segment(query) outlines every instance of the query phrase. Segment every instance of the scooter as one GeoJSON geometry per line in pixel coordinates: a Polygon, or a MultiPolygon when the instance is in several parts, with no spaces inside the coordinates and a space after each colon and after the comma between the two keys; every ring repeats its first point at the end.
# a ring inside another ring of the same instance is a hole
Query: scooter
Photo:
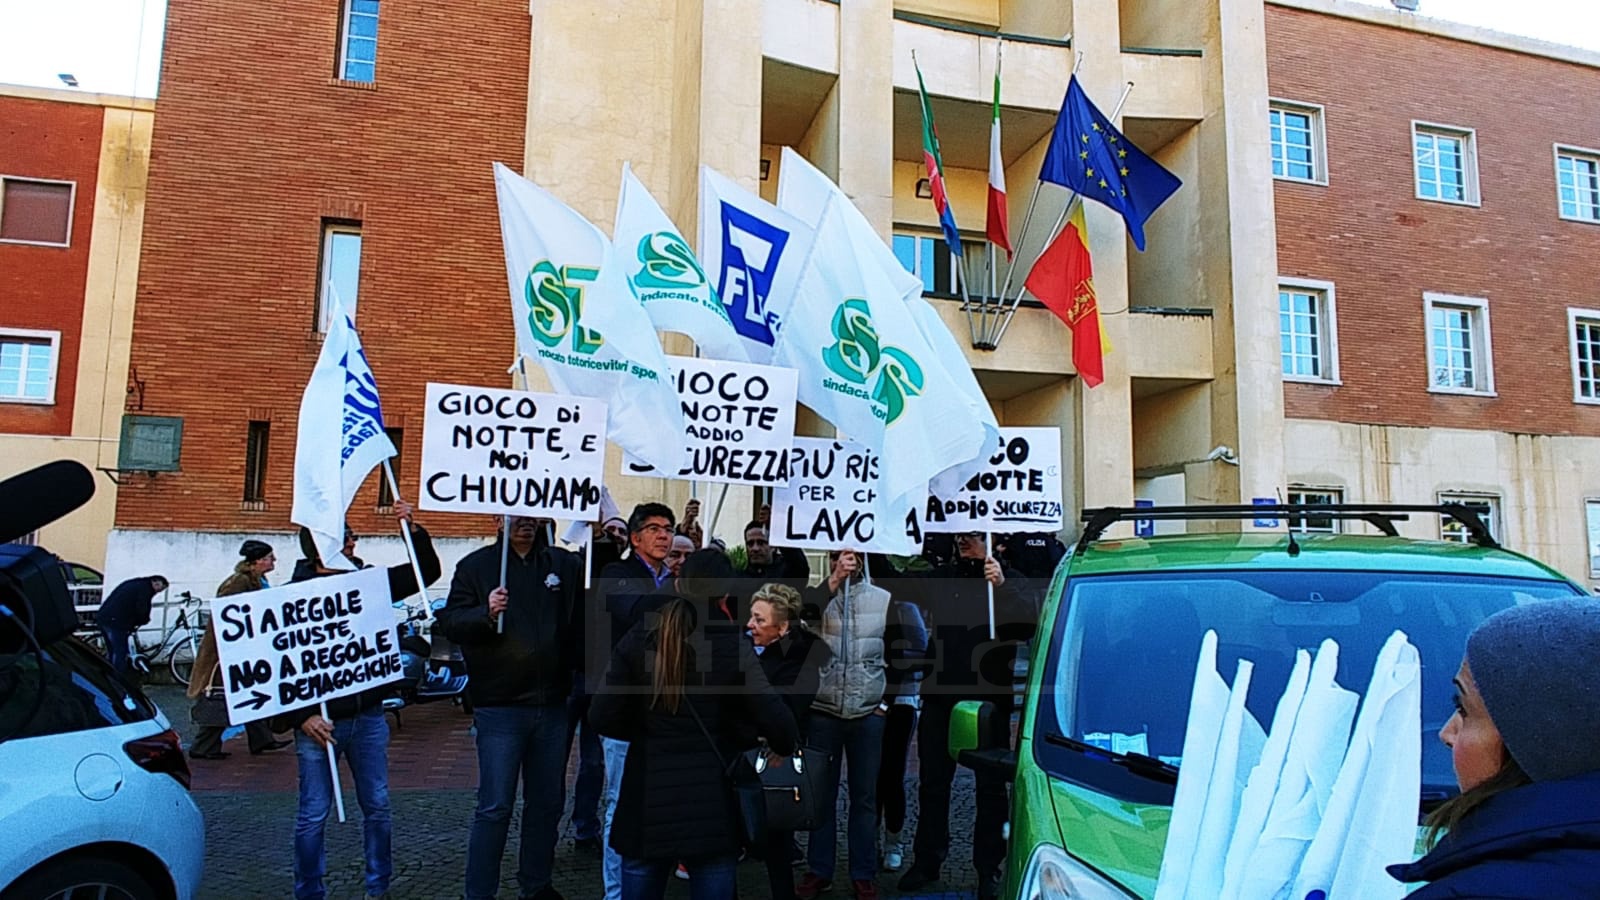
{"type": "MultiPolygon", "coordinates": [[[[403,677],[397,686],[396,696],[386,699],[384,705],[385,711],[397,713],[406,706],[446,700],[458,702],[469,715],[472,709],[466,690],[468,676],[460,651],[441,636],[434,640],[441,645],[438,650],[424,633],[424,626],[432,618],[420,609],[413,609],[398,602],[396,607],[407,609],[406,618],[398,625],[403,677]]],[[[433,600],[429,608],[436,611],[444,606],[445,599],[433,600]]]]}

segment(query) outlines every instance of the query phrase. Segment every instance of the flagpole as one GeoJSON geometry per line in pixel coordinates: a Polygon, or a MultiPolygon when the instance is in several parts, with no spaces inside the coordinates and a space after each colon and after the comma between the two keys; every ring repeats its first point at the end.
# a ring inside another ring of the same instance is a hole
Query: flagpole
{"type": "MultiPolygon", "coordinates": [[[[931,98],[928,96],[918,68],[915,49],[911,52],[914,68],[917,72],[919,92],[919,105],[925,133],[925,140],[931,140],[934,156],[937,160],[940,155],[937,135],[933,128],[931,118],[931,98]]],[[[957,270],[957,284],[962,300],[962,310],[968,322],[969,334],[976,335],[983,322],[983,315],[980,310],[977,326],[974,322],[970,298],[967,289],[963,263],[957,270]]],[[[949,248],[953,257],[961,258],[961,247],[949,248]]],[[[932,181],[936,173],[929,172],[930,194],[932,190],[932,181]]],[[[943,178],[942,164],[937,174],[939,178],[943,178]]],[[[942,213],[936,209],[940,215],[941,232],[943,224],[942,213]]]]}
{"type": "MultiPolygon", "coordinates": [[[[500,562],[500,572],[499,585],[501,589],[506,589],[510,535],[510,515],[503,515],[501,526],[501,536],[502,550],[500,562]]],[[[503,634],[504,630],[504,610],[497,618],[496,632],[503,634]]],[[[509,593],[507,598],[509,602],[509,593]]]]}
{"type": "MultiPolygon", "coordinates": [[[[986,237],[988,237],[988,250],[984,280],[982,302],[980,307],[979,326],[980,335],[976,335],[974,339],[987,338],[989,330],[987,320],[991,299],[997,304],[1001,301],[995,295],[995,269],[996,247],[992,235],[987,234],[988,230],[986,221],[986,237]]],[[[994,99],[995,107],[995,123],[999,121],[999,89],[1003,48],[1003,38],[996,37],[996,59],[994,99]]],[[[998,163],[993,157],[999,148],[998,143],[991,150],[991,168],[998,163]]],[[[1003,176],[1004,165],[1003,158],[998,161],[1003,176]]],[[[991,123],[991,128],[998,128],[997,124],[991,123]]],[[[1001,222],[1002,226],[1008,228],[1008,223],[1001,222]]],[[[988,189],[993,190],[992,179],[988,189]]]]}
{"type": "Polygon", "coordinates": [[[346,817],[333,743],[331,736],[333,722],[329,715],[326,701],[320,703],[320,717],[329,724],[330,732],[330,740],[323,745],[328,762],[332,787],[332,791],[335,801],[338,819],[340,823],[346,822],[346,817]]]}
{"type": "MultiPolygon", "coordinates": [[[[425,619],[430,613],[426,584],[410,531],[411,521],[407,519],[400,522],[401,534],[418,588],[423,612],[425,619]]],[[[397,482],[389,459],[384,459],[382,465],[392,496],[399,503],[400,494],[397,482]]]]}
{"type": "MultiPolygon", "coordinates": [[[[1073,210],[1074,205],[1082,201],[1078,192],[1073,191],[1057,222],[1043,245],[1047,248],[1059,234],[1067,218],[1073,210]]],[[[1025,283],[1019,290],[1009,309],[1004,311],[999,331],[995,337],[996,344],[1001,340],[1021,303],[1022,295],[1025,290],[1025,283]]],[[[1107,118],[1115,120],[1120,113],[1133,89],[1134,82],[1128,81],[1113,111],[1107,118]]],[[[1005,292],[1002,290],[1001,303],[1003,308],[1005,303],[1005,292]]],[[[1038,189],[1040,182],[1035,187],[1035,195],[1038,189]]],[[[1087,235],[1083,237],[1087,243],[1087,235]]]]}
{"type": "MultiPolygon", "coordinates": [[[[990,640],[996,640],[996,630],[994,588],[993,582],[988,580],[985,573],[985,581],[987,589],[988,619],[990,640]]],[[[992,557],[992,532],[985,531],[985,570],[987,565],[987,560],[992,557]]]]}

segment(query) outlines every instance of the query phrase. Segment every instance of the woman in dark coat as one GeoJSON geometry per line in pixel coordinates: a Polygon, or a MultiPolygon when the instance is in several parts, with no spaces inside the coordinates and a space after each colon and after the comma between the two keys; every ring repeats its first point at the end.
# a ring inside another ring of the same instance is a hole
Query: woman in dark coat
{"type": "Polygon", "coordinates": [[[1576,598],[1511,607],[1487,618],[1471,634],[1457,681],[1456,711],[1439,734],[1449,748],[1462,793],[1430,815],[1431,839],[1446,833],[1419,862],[1389,867],[1389,873],[1402,882],[1430,882],[1410,895],[1411,900],[1494,897],[1503,900],[1600,897],[1600,689],[1596,683],[1596,661],[1600,659],[1600,601],[1576,598]]]}
{"type": "MultiPolygon", "coordinates": [[[[705,604],[678,598],[628,632],[616,648],[602,688],[593,698],[589,719],[601,735],[629,742],[609,844],[623,857],[622,890],[624,900],[660,899],[679,860],[690,874],[690,895],[695,900],[726,900],[733,896],[741,830],[735,798],[724,773],[727,763],[740,753],[739,722],[753,722],[775,752],[788,755],[796,750],[797,732],[793,714],[767,681],[737,622],[712,621],[705,604]]],[[[684,592],[708,600],[723,592],[721,587],[702,587],[686,576],[681,583],[684,592]]]]}
{"type": "MultiPolygon", "coordinates": [[[[782,696],[796,720],[803,743],[809,711],[819,688],[821,667],[832,655],[829,646],[801,621],[802,596],[798,591],[785,584],[769,583],[760,587],[750,599],[750,615],[746,627],[768,681],[782,696]]],[[[795,896],[793,877],[794,833],[789,831],[769,831],[764,854],[772,900],[792,900],[795,896]]]]}

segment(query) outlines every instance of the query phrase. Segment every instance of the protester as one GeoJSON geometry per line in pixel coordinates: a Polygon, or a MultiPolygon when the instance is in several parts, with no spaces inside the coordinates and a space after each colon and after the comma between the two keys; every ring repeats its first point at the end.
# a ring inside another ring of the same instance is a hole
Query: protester
{"type": "Polygon", "coordinates": [[[678,577],[684,560],[698,548],[689,537],[682,534],[675,534],[672,539],[665,561],[670,573],[674,578],[678,577]]]}
{"type": "Polygon", "coordinates": [[[117,672],[131,679],[136,677],[132,664],[130,646],[134,633],[150,622],[153,597],[166,590],[169,582],[161,575],[139,577],[123,581],[107,596],[97,611],[95,620],[106,641],[108,661],[117,672]]]}
{"type": "Polygon", "coordinates": [[[470,678],[466,689],[473,704],[478,764],[477,802],[468,839],[465,881],[466,900],[494,898],[500,883],[500,869],[520,778],[524,799],[517,878],[520,897],[561,900],[551,883],[555,846],[563,807],[569,722],[568,707],[583,629],[582,562],[575,554],[549,546],[547,520],[511,515],[509,532],[463,558],[456,567],[446,605],[436,615],[435,628],[461,647],[470,678]]]}
{"type": "MultiPolygon", "coordinates": [[[[262,541],[251,539],[243,542],[240,548],[241,559],[235,566],[233,573],[220,584],[216,592],[219,597],[265,589],[268,585],[266,575],[275,569],[276,557],[271,546],[262,541]]],[[[201,714],[210,694],[220,693],[223,687],[221,666],[212,622],[208,620],[200,644],[196,652],[187,695],[196,701],[194,709],[197,722],[202,718],[212,722],[212,717],[201,714]]],[[[221,723],[199,725],[189,752],[191,759],[218,760],[227,758],[230,754],[220,749],[226,728],[221,723]]],[[[288,747],[291,741],[277,739],[267,721],[258,720],[246,723],[247,744],[252,756],[288,747]]]]}
{"type": "Polygon", "coordinates": [[[703,529],[698,519],[701,507],[700,500],[691,498],[686,502],[683,517],[676,527],[675,534],[687,537],[690,541],[693,549],[698,549],[705,546],[703,529]]]}
{"type": "Polygon", "coordinates": [[[869,574],[892,594],[885,642],[888,712],[886,717],[877,791],[877,817],[884,830],[881,860],[886,871],[899,871],[903,866],[906,843],[903,833],[907,810],[905,779],[910,747],[921,705],[920,684],[927,658],[928,631],[921,607],[908,598],[921,589],[920,579],[932,570],[920,556],[893,562],[887,557],[869,556],[869,574]]]}
{"type": "MultiPolygon", "coordinates": [[[[809,714],[820,683],[820,668],[831,656],[831,650],[801,621],[802,596],[792,588],[784,584],[770,583],[760,587],[750,599],[750,615],[746,627],[768,682],[780,693],[796,720],[801,746],[807,746],[809,714]]],[[[793,876],[794,832],[770,830],[763,855],[768,874],[770,900],[791,900],[796,896],[793,876]]]]}
{"type": "Polygon", "coordinates": [[[803,593],[810,579],[810,565],[803,551],[796,549],[782,549],[771,547],[767,526],[757,521],[752,521],[746,525],[744,532],[746,562],[739,572],[741,577],[753,583],[777,582],[787,584],[803,593]]]}
{"type": "Polygon", "coordinates": [[[884,643],[890,599],[889,592],[867,580],[860,553],[848,550],[829,552],[831,571],[826,581],[811,590],[811,600],[821,611],[821,635],[833,656],[821,670],[819,687],[809,722],[809,743],[828,756],[828,769],[816,827],[811,833],[807,852],[809,870],[794,889],[799,900],[808,900],[832,889],[836,862],[836,802],[843,764],[848,761],[848,861],[852,892],[860,900],[876,900],[880,893],[874,880],[878,866],[876,838],[876,792],[886,713],[884,643]]]}
{"type": "Polygon", "coordinates": [[[1388,872],[1403,883],[1429,882],[1408,896],[1412,900],[1442,900],[1446,898],[1571,898],[1600,896],[1600,690],[1596,684],[1596,661],[1600,659],[1600,601],[1575,598],[1510,607],[1487,618],[1471,633],[1456,681],[1455,711],[1438,735],[1449,748],[1461,793],[1429,815],[1431,850],[1417,862],[1390,866],[1388,872]]]}
{"type": "MultiPolygon", "coordinates": [[[[609,832],[610,845],[624,857],[621,895],[632,900],[661,899],[677,862],[683,861],[690,875],[689,894],[693,900],[726,900],[733,896],[741,830],[725,764],[740,752],[737,726],[751,721],[776,754],[794,754],[797,736],[793,714],[769,684],[736,623],[709,622],[704,608],[684,598],[673,598],[649,620],[631,629],[616,649],[603,688],[595,697],[590,716],[603,736],[629,742],[617,807],[609,832]]],[[[722,587],[688,585],[707,604],[722,587]]]]}
{"type": "MultiPolygon", "coordinates": [[[[299,784],[298,811],[294,834],[294,895],[297,900],[321,900],[325,895],[323,880],[326,868],[324,826],[335,801],[327,754],[346,759],[363,815],[364,885],[368,897],[386,894],[393,872],[391,848],[392,824],[388,788],[388,756],[389,727],[382,707],[383,699],[393,692],[393,685],[385,684],[326,702],[327,719],[318,706],[309,706],[274,717],[274,724],[295,729],[299,784]]],[[[398,499],[394,505],[396,518],[409,530],[423,579],[428,585],[437,580],[442,569],[428,532],[413,521],[412,506],[398,499]]],[[[296,563],[294,583],[343,573],[324,565],[308,530],[301,529],[300,544],[307,555],[296,563]]],[[[401,601],[422,590],[408,561],[386,569],[391,601],[401,601]]],[[[354,564],[354,535],[346,530],[343,555],[354,564]]]]}
{"type": "MultiPolygon", "coordinates": [[[[630,548],[629,556],[603,569],[597,595],[603,599],[605,614],[592,616],[587,628],[588,653],[584,663],[586,671],[604,672],[618,645],[633,626],[674,599],[671,575],[665,562],[672,540],[673,516],[671,508],[659,503],[646,503],[636,506],[627,520],[630,548]]],[[[596,729],[602,736],[605,778],[603,826],[605,837],[602,866],[606,900],[622,900],[622,859],[610,837],[628,746],[626,740],[608,736],[596,723],[596,729]]],[[[590,721],[594,724],[594,710],[591,704],[590,721]]]]}
{"type": "MultiPolygon", "coordinates": [[[[898,884],[901,891],[915,891],[940,880],[942,867],[948,853],[950,794],[956,768],[944,741],[955,704],[964,700],[992,701],[997,708],[988,738],[996,743],[1008,742],[1016,642],[1030,639],[1038,617],[1037,601],[1016,571],[1004,569],[987,551],[982,532],[958,534],[955,544],[957,557],[933,569],[921,598],[930,619],[930,653],[937,659],[922,686],[923,706],[918,744],[919,778],[919,813],[913,863],[898,884]],[[989,585],[993,585],[997,638],[990,639],[987,596],[989,585]]],[[[996,897],[1005,853],[1004,827],[1009,803],[1003,778],[981,770],[976,775],[976,813],[973,830],[973,864],[979,875],[979,900],[996,897]]]]}
{"type": "Polygon", "coordinates": [[[608,566],[623,559],[629,549],[629,541],[626,521],[619,516],[612,516],[595,526],[591,536],[592,546],[590,553],[590,571],[596,578],[608,566]]]}

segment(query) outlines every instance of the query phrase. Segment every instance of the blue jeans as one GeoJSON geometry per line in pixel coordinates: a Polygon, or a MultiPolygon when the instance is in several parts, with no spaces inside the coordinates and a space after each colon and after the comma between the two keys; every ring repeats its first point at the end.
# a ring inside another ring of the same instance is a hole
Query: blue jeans
{"type": "Polygon", "coordinates": [[[832,880],[836,866],[836,801],[844,758],[848,756],[848,814],[847,831],[850,877],[852,881],[874,879],[878,866],[876,839],[876,791],[882,751],[885,717],[874,713],[860,718],[847,720],[814,711],[809,718],[808,744],[816,750],[826,753],[829,759],[817,829],[811,832],[808,848],[808,864],[811,871],[826,880],[832,880]]]}
{"type": "MultiPolygon", "coordinates": [[[[733,855],[683,862],[689,874],[689,895],[692,900],[727,900],[735,896],[737,860],[733,855]]],[[[624,900],[658,900],[664,896],[668,882],[678,862],[672,860],[649,860],[629,857],[623,859],[621,895],[624,900]]]]}
{"type": "Polygon", "coordinates": [[[564,703],[536,706],[476,707],[475,718],[479,774],[478,800],[468,840],[465,893],[468,900],[495,898],[500,882],[500,869],[520,775],[523,786],[523,812],[517,877],[520,895],[530,896],[550,885],[557,833],[564,800],[567,715],[564,703]]]}
{"type": "Polygon", "coordinates": [[[106,641],[108,661],[116,672],[131,679],[134,673],[132,668],[130,646],[131,632],[114,629],[101,623],[100,628],[106,641]]]}
{"type": "Polygon", "coordinates": [[[573,807],[571,822],[575,839],[582,840],[599,838],[602,832],[599,809],[605,773],[603,754],[599,737],[588,724],[587,717],[591,698],[585,691],[582,672],[574,675],[574,689],[567,705],[568,714],[567,753],[570,758],[572,738],[576,732],[578,738],[579,764],[573,795],[573,807]]]}
{"type": "MultiPolygon", "coordinates": [[[[352,775],[363,816],[366,892],[372,896],[387,891],[392,875],[391,835],[392,827],[387,778],[387,749],[390,729],[381,709],[373,708],[353,718],[333,722],[335,757],[343,757],[352,775]]],[[[294,834],[294,895],[297,900],[321,900],[325,895],[322,881],[326,868],[324,825],[335,802],[325,747],[297,730],[295,735],[299,774],[299,802],[294,834]]]]}
{"type": "Polygon", "coordinates": [[[603,857],[602,866],[605,900],[622,900],[622,858],[610,845],[611,826],[619,795],[621,781],[629,746],[628,742],[601,737],[604,756],[603,857]]]}

